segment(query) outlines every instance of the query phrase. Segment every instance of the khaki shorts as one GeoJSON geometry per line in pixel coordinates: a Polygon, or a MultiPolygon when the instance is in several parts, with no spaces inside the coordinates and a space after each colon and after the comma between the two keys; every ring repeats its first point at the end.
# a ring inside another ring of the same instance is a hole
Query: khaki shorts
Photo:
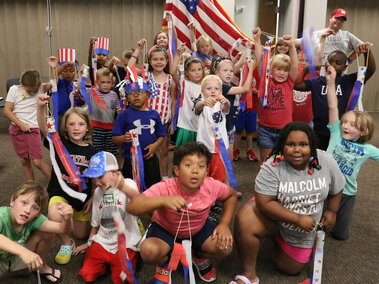
{"type": "Polygon", "coordinates": [[[12,260],[8,262],[0,261],[0,277],[10,272],[26,269],[27,269],[27,267],[25,263],[23,262],[19,256],[15,256],[12,260]]]}

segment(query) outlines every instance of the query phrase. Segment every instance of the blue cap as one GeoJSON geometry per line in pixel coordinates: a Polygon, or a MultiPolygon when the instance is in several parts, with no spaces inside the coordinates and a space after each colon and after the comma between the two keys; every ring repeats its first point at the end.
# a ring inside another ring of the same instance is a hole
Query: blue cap
{"type": "Polygon", "coordinates": [[[82,176],[88,178],[97,178],[103,176],[107,171],[114,170],[118,170],[118,164],[116,159],[114,155],[108,152],[103,151],[98,153],[93,156],[92,157],[89,163],[89,166],[82,176]]]}

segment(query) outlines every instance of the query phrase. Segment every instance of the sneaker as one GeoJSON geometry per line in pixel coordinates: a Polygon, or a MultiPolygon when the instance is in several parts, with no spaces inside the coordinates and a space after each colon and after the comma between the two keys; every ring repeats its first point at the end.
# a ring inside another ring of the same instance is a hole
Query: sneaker
{"type": "Polygon", "coordinates": [[[233,161],[237,161],[239,158],[240,152],[238,148],[235,148],[233,151],[233,161]]]}
{"type": "Polygon", "coordinates": [[[72,253],[75,247],[75,243],[74,240],[71,239],[71,245],[62,245],[60,248],[60,249],[55,258],[55,262],[58,264],[62,264],[60,265],[66,264],[70,261],[72,253]]]}
{"type": "Polygon", "coordinates": [[[241,200],[243,195],[241,192],[236,190],[236,193],[238,200],[241,200]]]}
{"type": "Polygon", "coordinates": [[[246,155],[248,159],[255,162],[259,160],[257,156],[255,154],[253,150],[254,149],[248,149],[250,150],[246,151],[246,155]]]}
{"type": "Polygon", "coordinates": [[[154,278],[154,284],[171,284],[171,270],[167,269],[168,264],[166,264],[163,266],[156,265],[156,272],[154,278]],[[165,266],[167,267],[164,267],[165,266]]]}
{"type": "Polygon", "coordinates": [[[210,259],[204,259],[196,258],[193,253],[192,257],[193,263],[198,273],[199,278],[206,282],[212,282],[216,280],[216,271],[213,267],[209,260],[210,259]]]}
{"type": "Polygon", "coordinates": [[[174,151],[175,149],[175,145],[173,145],[169,144],[168,149],[170,151],[174,151]]]}

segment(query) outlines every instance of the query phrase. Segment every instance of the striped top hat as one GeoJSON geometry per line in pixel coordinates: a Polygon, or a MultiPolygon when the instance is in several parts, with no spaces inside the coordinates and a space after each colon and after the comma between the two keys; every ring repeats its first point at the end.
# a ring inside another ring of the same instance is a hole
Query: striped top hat
{"type": "Polygon", "coordinates": [[[75,61],[75,49],[65,48],[61,48],[63,49],[58,49],[58,56],[59,64],[60,66],[70,61],[75,62],[75,67],[77,64],[75,61]]]}
{"type": "Polygon", "coordinates": [[[108,56],[109,52],[109,39],[104,37],[98,37],[94,45],[94,54],[103,54],[107,56],[108,56]]]}

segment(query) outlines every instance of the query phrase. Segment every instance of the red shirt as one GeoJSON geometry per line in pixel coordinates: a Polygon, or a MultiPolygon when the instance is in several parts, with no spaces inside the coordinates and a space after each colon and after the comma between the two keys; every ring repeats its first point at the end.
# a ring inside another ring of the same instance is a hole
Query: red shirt
{"type": "MultiPolygon", "coordinates": [[[[304,91],[306,92],[294,90],[293,97],[293,121],[300,121],[308,123],[309,122],[313,120],[313,115],[312,102],[311,91],[304,91]]],[[[305,80],[310,78],[310,73],[307,73],[304,79],[305,80]]]]}
{"type": "MultiPolygon", "coordinates": [[[[281,83],[275,83],[271,77],[269,79],[267,91],[268,91],[267,98],[267,106],[263,107],[260,100],[258,106],[258,122],[262,125],[270,128],[279,129],[283,128],[287,123],[292,122],[293,102],[293,94],[294,82],[290,76],[285,82],[281,83]]],[[[261,93],[265,91],[265,80],[261,80],[259,92],[259,97],[261,97],[261,93]]]]}

